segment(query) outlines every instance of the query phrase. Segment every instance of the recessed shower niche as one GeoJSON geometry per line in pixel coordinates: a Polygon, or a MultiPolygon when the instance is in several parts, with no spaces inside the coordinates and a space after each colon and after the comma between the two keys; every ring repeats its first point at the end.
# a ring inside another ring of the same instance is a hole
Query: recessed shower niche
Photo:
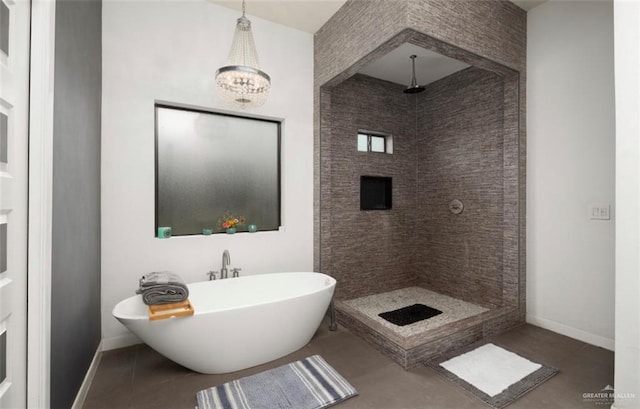
{"type": "Polygon", "coordinates": [[[526,14],[507,2],[434,2],[421,1],[391,2],[406,7],[397,11],[384,2],[349,1],[316,35],[316,137],[315,268],[338,279],[334,301],[339,322],[380,349],[406,368],[452,349],[523,323],[525,310],[524,269],[524,128],[523,121],[526,14]],[[392,178],[393,207],[383,212],[360,210],[360,176],[378,174],[392,178]],[[359,152],[354,141],[360,129],[372,129],[393,136],[393,155],[359,152]],[[442,313],[405,325],[395,325],[379,315],[419,304],[442,313]],[[403,93],[412,80],[411,55],[415,55],[415,75],[424,92],[403,93]],[[400,30],[366,31],[374,20],[404,27],[400,30]],[[448,207],[454,198],[464,202],[464,211],[456,215],[448,207]],[[359,50],[341,45],[357,39],[359,50]],[[479,14],[489,20],[482,22],[476,19],[479,14]],[[450,31],[454,25],[465,33],[450,31]],[[517,29],[510,33],[510,23],[517,29]],[[422,6],[422,14],[415,13],[422,6]]]}

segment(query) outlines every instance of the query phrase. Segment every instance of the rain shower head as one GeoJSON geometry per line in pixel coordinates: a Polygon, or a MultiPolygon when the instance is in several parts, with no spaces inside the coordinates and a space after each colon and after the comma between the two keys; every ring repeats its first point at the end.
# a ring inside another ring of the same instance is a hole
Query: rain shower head
{"type": "Polygon", "coordinates": [[[403,92],[407,94],[413,94],[422,92],[426,89],[424,88],[426,87],[418,85],[416,78],[415,71],[415,61],[416,55],[411,55],[410,58],[412,61],[412,76],[411,85],[404,90],[403,92]]]}
{"type": "Polygon", "coordinates": [[[416,84],[408,87],[404,90],[402,91],[407,94],[412,94],[419,93],[425,91],[425,87],[424,86],[420,86],[416,84]]]}

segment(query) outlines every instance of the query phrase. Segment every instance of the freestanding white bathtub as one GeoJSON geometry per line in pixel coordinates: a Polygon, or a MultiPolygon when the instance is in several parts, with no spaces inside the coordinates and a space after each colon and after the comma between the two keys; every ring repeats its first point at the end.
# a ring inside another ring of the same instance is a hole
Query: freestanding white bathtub
{"type": "Polygon", "coordinates": [[[336,279],[321,273],[302,272],[298,273],[276,273],[200,282],[189,284],[189,299],[195,310],[194,316],[172,318],[154,321],[148,320],[148,307],[143,303],[140,294],[117,303],[112,314],[132,332],[151,347],[168,358],[194,371],[209,374],[227,373],[247,368],[271,361],[300,349],[308,343],[318,328],[326,312],[334,292],[336,279]]]}

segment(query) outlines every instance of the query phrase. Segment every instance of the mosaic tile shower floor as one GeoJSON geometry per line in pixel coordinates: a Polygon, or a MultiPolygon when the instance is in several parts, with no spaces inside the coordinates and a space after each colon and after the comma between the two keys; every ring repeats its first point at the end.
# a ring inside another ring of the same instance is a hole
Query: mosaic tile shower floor
{"type": "Polygon", "coordinates": [[[404,337],[417,335],[443,326],[451,323],[480,314],[489,310],[483,307],[457,299],[419,287],[408,287],[400,289],[344,301],[343,303],[397,334],[404,337]],[[408,306],[419,303],[439,310],[443,313],[428,319],[404,326],[397,326],[378,316],[378,314],[408,306]]]}

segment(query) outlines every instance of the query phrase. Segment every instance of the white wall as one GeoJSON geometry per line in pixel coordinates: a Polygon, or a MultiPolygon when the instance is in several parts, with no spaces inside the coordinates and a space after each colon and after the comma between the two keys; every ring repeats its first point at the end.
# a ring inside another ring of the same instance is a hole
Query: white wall
{"type": "Polygon", "coordinates": [[[616,196],[618,217],[616,227],[616,281],[615,386],[616,397],[613,408],[622,409],[636,409],[640,407],[640,116],[640,80],[638,76],[640,69],[640,2],[615,1],[615,41],[616,141],[616,196]]]}
{"type": "Polygon", "coordinates": [[[272,92],[266,104],[250,113],[284,119],[282,138],[283,231],[246,234],[180,237],[162,240],[154,237],[154,99],[218,109],[230,110],[218,99],[214,85],[215,70],[225,63],[239,13],[203,0],[199,1],[103,1],[102,210],[102,304],[103,336],[105,350],[137,342],[110,314],[117,302],[134,294],[140,276],[150,271],[169,270],[177,272],[188,282],[205,280],[205,273],[213,268],[219,271],[223,249],[230,249],[232,266],[242,268],[245,275],[283,271],[311,271],[313,267],[313,110],[313,36],[309,34],[250,16],[261,66],[272,78],[272,92]]]}
{"type": "Polygon", "coordinates": [[[614,223],[616,216],[614,209],[615,134],[614,111],[613,6],[612,1],[551,1],[534,8],[528,12],[527,124],[527,322],[609,349],[614,347],[614,223]],[[588,206],[592,203],[606,203],[611,205],[612,219],[607,221],[588,219],[588,206]]]}

